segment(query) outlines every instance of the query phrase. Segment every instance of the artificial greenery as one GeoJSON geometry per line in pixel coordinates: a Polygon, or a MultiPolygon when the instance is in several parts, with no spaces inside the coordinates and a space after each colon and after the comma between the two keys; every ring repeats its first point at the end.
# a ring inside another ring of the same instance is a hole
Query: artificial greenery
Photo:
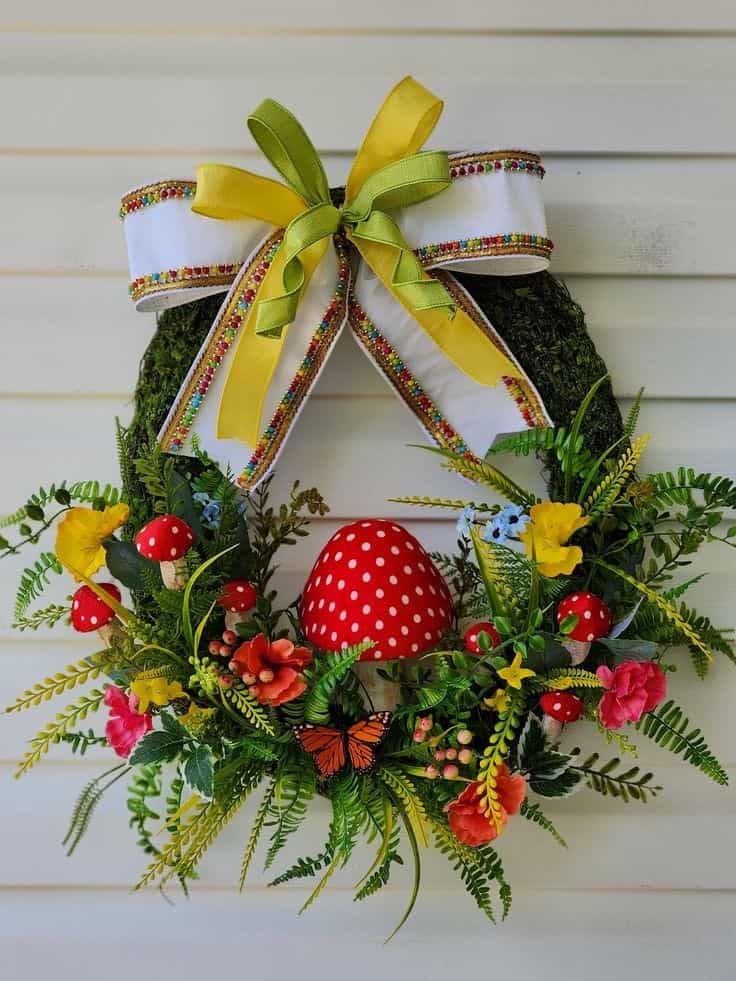
{"type": "MultiPolygon", "coordinates": [[[[269,479],[247,497],[198,447],[194,460],[181,464],[163,455],[150,435],[154,417],[117,433],[125,486],[121,492],[91,484],[57,486],[38,493],[4,522],[21,536],[4,550],[12,555],[36,543],[76,505],[89,514],[123,502],[132,506],[127,527],[100,542],[109,573],[131,591],[132,609],[101,593],[117,619],[105,647],[30,687],[7,710],[20,712],[93,682],[34,737],[18,771],[23,774],[60,742],[80,754],[110,743],[124,759],[87,783],[77,800],[64,844],[71,853],[81,844],[105,791],[126,779],[130,827],[149,863],[136,888],[177,880],[187,890],[209,848],[231,822],[241,829],[243,851],[237,878],[242,889],[258,856],[273,874],[272,885],[290,882],[310,885],[302,910],[314,903],[337,870],[354,861],[360,841],[374,848],[372,861],[355,886],[355,900],[364,901],[388,885],[397,866],[409,866],[411,887],[398,930],[414,909],[421,886],[423,849],[431,845],[444,855],[478,908],[492,921],[507,914],[512,896],[497,842],[517,812],[561,845],[567,844],[539,803],[587,790],[625,802],[646,803],[662,790],[648,770],[621,761],[637,749],[606,706],[619,669],[643,672],[659,686],[652,704],[636,719],[636,730],[721,785],[729,778],[700,731],[663,693],[667,675],[679,667],[684,645],[700,678],[718,653],[735,660],[728,635],[682,599],[700,577],[686,574],[695,551],[712,541],[733,548],[736,532],[726,524],[736,493],[730,480],[689,471],[640,475],[646,440],[635,436],[638,400],[625,423],[614,427],[607,447],[587,440],[608,381],[601,376],[560,430],[505,439],[484,462],[440,452],[441,464],[509,500],[509,507],[422,495],[403,499],[424,507],[450,508],[459,514],[457,553],[432,556],[451,589],[453,608],[443,637],[420,657],[373,666],[376,676],[393,685],[397,702],[391,713],[376,712],[360,660],[372,654],[371,638],[330,651],[306,640],[297,603],[280,601],[273,578],[281,552],[308,534],[310,518],[328,513],[319,492],[295,485],[286,501],[273,505],[269,479]],[[189,526],[194,538],[180,588],[165,588],[157,565],[141,557],[132,541],[141,524],[162,513],[189,526]],[[302,650],[294,693],[279,703],[258,689],[273,680],[273,670],[255,676],[236,661],[240,654],[286,643],[285,651],[302,650]],[[555,496],[542,502],[497,466],[503,455],[541,452],[553,459],[555,496]],[[617,747],[611,759],[563,747],[548,698],[577,706],[574,724],[589,724],[617,747]],[[364,767],[347,755],[331,769],[303,738],[314,730],[332,746],[348,746],[351,730],[367,722],[382,727],[364,767]],[[316,797],[329,802],[330,818],[323,849],[277,870],[285,850],[298,837],[316,797]],[[583,594],[603,605],[619,628],[576,648],[585,615],[557,608],[583,594]],[[254,607],[232,629],[219,600],[232,579],[254,587],[254,607]],[[112,711],[103,733],[81,725],[105,707],[112,711]],[[128,745],[115,725],[120,714],[138,730],[128,745]],[[246,830],[238,819],[251,796],[256,810],[246,830]],[[473,645],[466,628],[476,623],[473,645]]],[[[31,609],[53,576],[66,574],[54,552],[46,551],[22,574],[16,610],[19,629],[58,628],[68,609],[61,604],[31,609]]]]}

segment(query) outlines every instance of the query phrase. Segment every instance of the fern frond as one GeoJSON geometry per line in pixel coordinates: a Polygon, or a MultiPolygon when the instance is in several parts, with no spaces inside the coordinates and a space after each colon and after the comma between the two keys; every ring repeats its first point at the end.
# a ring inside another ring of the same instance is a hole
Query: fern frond
{"type": "Polygon", "coordinates": [[[624,422],[623,435],[626,440],[630,440],[634,435],[638,424],[644,392],[643,386],[639,390],[631,406],[624,422]]]}
{"type": "Polygon", "coordinates": [[[643,716],[636,724],[636,728],[641,731],[659,745],[692,764],[720,785],[727,785],[729,781],[728,773],[710,750],[699,728],[695,728],[689,731],[690,724],[683,711],[670,699],[668,702],[643,716]]]}
{"type": "MultiPolygon", "coordinates": [[[[490,886],[494,882],[501,886],[505,886],[504,893],[510,895],[504,874],[502,863],[496,852],[491,847],[472,848],[461,843],[447,826],[437,821],[433,821],[432,830],[436,847],[450,862],[454,870],[460,877],[467,891],[481,911],[495,924],[495,913],[491,899],[490,886]]],[[[508,900],[502,895],[504,918],[508,911],[508,900]]]]}
{"type": "Polygon", "coordinates": [[[527,456],[548,451],[563,443],[567,435],[567,431],[562,426],[558,429],[537,427],[528,429],[496,441],[485,456],[497,455],[504,453],[511,453],[517,456],[527,456]]]}
{"type": "Polygon", "coordinates": [[[567,848],[567,843],[557,830],[553,823],[544,815],[538,803],[531,804],[525,799],[522,803],[520,809],[521,815],[548,832],[563,847],[567,848]]]}
{"type": "Polygon", "coordinates": [[[54,697],[97,678],[109,660],[108,652],[101,652],[90,656],[74,664],[68,665],[65,669],[25,690],[4,712],[9,714],[37,706],[54,697]]]}
{"type": "Polygon", "coordinates": [[[206,819],[207,814],[214,805],[208,801],[200,800],[192,814],[183,820],[178,821],[170,834],[169,840],[155,857],[134,887],[134,891],[141,889],[166,874],[168,870],[177,868],[183,851],[197,836],[206,819]]]}
{"type": "Polygon", "coordinates": [[[19,620],[25,615],[31,603],[41,595],[50,582],[50,574],[62,575],[63,569],[61,564],[54,554],[50,552],[42,552],[32,567],[26,568],[22,573],[16,596],[14,610],[14,620],[19,620]]]}
{"type": "Polygon", "coordinates": [[[73,501],[84,503],[100,503],[106,506],[111,506],[120,502],[122,494],[119,489],[109,484],[101,485],[96,481],[79,481],[67,486],[67,481],[63,481],[59,484],[53,484],[39,488],[35,493],[30,495],[26,504],[10,514],[0,517],[0,528],[6,528],[21,522],[28,517],[28,505],[43,508],[55,501],[59,503],[73,501]]]}
{"type": "Polygon", "coordinates": [[[334,858],[326,848],[323,852],[313,858],[300,858],[288,869],[269,883],[269,885],[274,887],[289,882],[313,877],[330,865],[334,858]]]}
{"type": "Polygon", "coordinates": [[[596,674],[581,668],[570,667],[550,668],[545,676],[537,675],[534,679],[530,679],[528,683],[531,688],[541,688],[553,690],[565,690],[571,688],[599,688],[603,686],[596,674]]]}
{"type": "Polygon", "coordinates": [[[485,542],[476,529],[472,530],[471,537],[481,574],[491,606],[496,614],[519,616],[526,611],[526,601],[531,589],[532,575],[532,567],[526,558],[506,546],[485,542]]]}
{"type": "Polygon", "coordinates": [[[308,812],[308,806],[316,790],[316,778],[313,768],[304,766],[303,760],[286,764],[279,770],[275,787],[275,807],[272,807],[272,813],[275,817],[275,829],[272,834],[264,865],[266,869],[270,868],[289,837],[298,831],[308,812]]]}
{"type": "Polygon", "coordinates": [[[67,855],[70,856],[76,848],[89,828],[93,814],[105,791],[127,772],[126,764],[119,764],[93,779],[86,784],[78,798],[75,805],[67,834],[63,840],[62,845],[68,846],[67,855]],[[102,782],[112,774],[116,774],[106,783],[102,782]]]}
{"type": "Polygon", "coordinates": [[[370,641],[352,646],[341,652],[328,653],[318,656],[312,666],[304,671],[308,686],[308,690],[304,703],[304,719],[312,724],[324,725],[328,723],[330,706],[341,682],[364,652],[376,646],[370,641]]]}
{"type": "Polygon", "coordinates": [[[678,630],[686,640],[699,650],[709,660],[713,660],[713,654],[698,634],[676,608],[661,595],[650,587],[636,579],[621,569],[599,560],[598,564],[630,585],[657,607],[678,630]]]}
{"type": "MultiPolygon", "coordinates": [[[[403,861],[399,854],[400,834],[401,828],[400,824],[394,822],[392,817],[390,825],[387,829],[372,870],[370,870],[357,890],[353,901],[361,901],[374,895],[389,882],[392,868],[394,864],[403,865],[403,861]]],[[[389,804],[389,812],[393,812],[389,804]]]]}
{"type": "Polygon", "coordinates": [[[570,768],[583,773],[588,787],[601,795],[619,798],[626,802],[634,800],[646,803],[650,796],[655,797],[662,790],[661,786],[650,785],[654,775],[650,772],[642,773],[638,766],[631,767],[622,773],[616,773],[622,762],[616,756],[602,766],[597,765],[600,758],[598,753],[593,753],[584,761],[570,768]]]}
{"type": "Polygon", "coordinates": [[[469,458],[446,451],[438,451],[447,459],[443,466],[450,471],[465,477],[494,491],[511,502],[526,507],[533,505],[536,500],[536,496],[523,488],[502,472],[489,463],[473,458],[469,458]]]}
{"type": "Polygon", "coordinates": [[[514,691],[510,697],[507,709],[499,714],[487,746],[479,762],[479,772],[478,777],[482,785],[482,792],[479,796],[479,803],[485,813],[492,817],[500,834],[503,827],[502,808],[498,798],[497,785],[497,776],[501,765],[507,756],[510,748],[510,744],[519,726],[525,705],[525,694],[521,691],[514,691]]]}
{"type": "Polygon", "coordinates": [[[443,498],[439,498],[424,496],[402,496],[404,497],[391,498],[387,499],[392,503],[400,503],[423,507],[430,507],[454,510],[461,510],[469,506],[478,512],[485,512],[492,513],[498,510],[498,507],[482,503],[478,504],[472,503],[466,500],[443,498]]]}
{"type": "Polygon", "coordinates": [[[736,509],[736,483],[729,478],[707,473],[697,473],[694,469],[681,467],[675,472],[659,472],[646,476],[646,482],[654,488],[646,500],[650,506],[659,510],[674,506],[690,507],[695,504],[694,491],[702,493],[704,502],[711,507],[722,510],[736,509]]]}
{"type": "Polygon", "coordinates": [[[378,775],[400,807],[418,842],[427,847],[429,843],[427,831],[427,814],[423,802],[411,780],[400,768],[392,765],[384,765],[380,770],[378,775]]]}
{"type": "Polygon", "coordinates": [[[616,503],[626,485],[631,479],[637,465],[649,441],[649,435],[646,434],[634,441],[618,460],[612,469],[589,495],[583,506],[584,511],[590,518],[598,518],[607,514],[616,503]]]}
{"type": "Polygon", "coordinates": [[[29,770],[50,750],[51,746],[59,742],[66,733],[79,722],[84,720],[90,712],[97,711],[103,703],[104,697],[104,690],[93,689],[88,693],[81,696],[77,701],[57,714],[55,719],[30,740],[30,749],[24,756],[14,776],[19,777],[29,770]]]}
{"type": "Polygon", "coordinates": [[[70,611],[68,605],[52,604],[44,608],[34,611],[28,615],[19,617],[13,624],[13,628],[22,632],[26,630],[31,630],[36,631],[42,626],[52,628],[61,620],[69,616],[70,611]]]}
{"type": "Polygon", "coordinates": [[[240,892],[244,889],[249,869],[264,827],[274,796],[276,788],[276,780],[273,780],[265,790],[252,825],[248,838],[241,863],[239,886],[240,892]]]}
{"type": "Polygon", "coordinates": [[[245,687],[234,686],[231,688],[222,690],[223,698],[229,702],[254,728],[259,729],[269,735],[274,736],[275,732],[272,722],[267,712],[245,687]]]}

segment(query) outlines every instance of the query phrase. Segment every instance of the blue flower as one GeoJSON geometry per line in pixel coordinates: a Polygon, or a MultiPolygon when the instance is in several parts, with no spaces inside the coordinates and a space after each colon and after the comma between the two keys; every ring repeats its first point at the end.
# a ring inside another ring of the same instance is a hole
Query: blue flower
{"type": "Polygon", "coordinates": [[[530,520],[530,516],[524,511],[523,507],[516,505],[507,505],[502,511],[500,515],[505,521],[507,528],[507,534],[509,537],[516,538],[523,532],[530,520]]]}
{"type": "Polygon", "coordinates": [[[503,511],[492,520],[486,523],[482,535],[482,540],[490,544],[497,544],[501,545],[505,544],[509,534],[509,527],[503,511]]]}
{"type": "Polygon", "coordinates": [[[475,509],[470,506],[465,506],[462,510],[457,522],[457,534],[459,538],[469,538],[472,526],[475,519],[475,509]]]}
{"type": "Polygon", "coordinates": [[[212,530],[219,528],[221,521],[221,506],[220,502],[210,497],[204,492],[198,492],[193,495],[193,499],[202,506],[201,518],[205,527],[212,530]]]}

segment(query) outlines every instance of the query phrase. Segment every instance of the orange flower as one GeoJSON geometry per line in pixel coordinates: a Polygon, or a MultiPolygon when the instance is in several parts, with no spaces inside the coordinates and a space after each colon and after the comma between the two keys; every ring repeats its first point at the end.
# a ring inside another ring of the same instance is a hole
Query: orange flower
{"type": "Polygon", "coordinates": [[[231,669],[249,686],[251,691],[261,704],[281,705],[298,697],[306,690],[306,682],[301,671],[312,662],[312,653],[306,647],[297,647],[288,639],[282,639],[269,643],[263,634],[259,634],[251,640],[244,643],[236,650],[230,663],[231,669]]]}
{"type": "MultiPolygon", "coordinates": [[[[457,799],[450,804],[447,810],[449,826],[460,842],[471,847],[478,847],[492,841],[500,834],[492,817],[484,813],[480,805],[479,789],[481,784],[476,781],[467,785],[457,799]]],[[[519,774],[511,774],[506,765],[501,763],[497,776],[497,788],[503,826],[508,821],[508,815],[517,814],[527,791],[525,778],[519,774]]]]}

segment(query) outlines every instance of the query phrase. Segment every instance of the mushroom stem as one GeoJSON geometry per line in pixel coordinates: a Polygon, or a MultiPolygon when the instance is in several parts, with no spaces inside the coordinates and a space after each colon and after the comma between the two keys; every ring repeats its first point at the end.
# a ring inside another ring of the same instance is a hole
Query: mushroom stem
{"type": "Polygon", "coordinates": [[[545,714],[542,719],[542,725],[546,738],[549,743],[557,743],[562,735],[563,727],[563,723],[553,718],[552,716],[545,714]]]}
{"type": "Polygon", "coordinates": [[[126,634],[117,620],[112,620],[107,624],[99,628],[97,632],[107,649],[113,647],[115,640],[119,638],[122,639],[126,634]]]}
{"type": "Polygon", "coordinates": [[[169,589],[179,591],[183,590],[189,578],[187,562],[184,557],[175,560],[160,562],[160,569],[164,585],[169,589]]]}
{"type": "Polygon", "coordinates": [[[574,667],[580,664],[586,659],[592,645],[588,642],[568,638],[564,641],[562,646],[567,650],[571,657],[571,663],[574,667]]]}
{"type": "Polygon", "coordinates": [[[353,668],[364,689],[373,705],[375,711],[394,711],[400,702],[400,685],[396,682],[386,680],[378,675],[378,664],[365,661],[355,664],[353,668]]]}
{"type": "Polygon", "coordinates": [[[231,630],[237,634],[237,628],[240,623],[246,622],[247,618],[239,611],[227,611],[225,617],[225,625],[227,630],[231,630]]]}

